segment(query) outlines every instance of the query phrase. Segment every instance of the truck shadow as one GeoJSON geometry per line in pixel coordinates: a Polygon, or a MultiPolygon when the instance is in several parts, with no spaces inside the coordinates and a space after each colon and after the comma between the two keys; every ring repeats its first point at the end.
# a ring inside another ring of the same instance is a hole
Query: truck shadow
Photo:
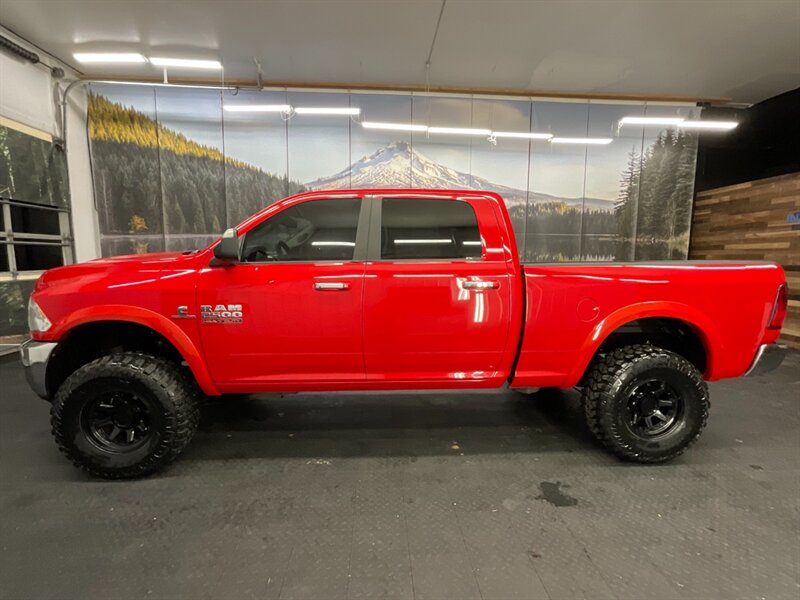
{"type": "Polygon", "coordinates": [[[494,453],[525,453],[595,451],[599,457],[604,454],[595,443],[583,421],[578,393],[570,390],[543,390],[527,396],[513,391],[446,393],[391,393],[312,394],[235,396],[209,400],[203,404],[200,432],[181,460],[217,460],[280,457],[305,457],[317,459],[340,457],[394,457],[474,455],[494,453]]]}

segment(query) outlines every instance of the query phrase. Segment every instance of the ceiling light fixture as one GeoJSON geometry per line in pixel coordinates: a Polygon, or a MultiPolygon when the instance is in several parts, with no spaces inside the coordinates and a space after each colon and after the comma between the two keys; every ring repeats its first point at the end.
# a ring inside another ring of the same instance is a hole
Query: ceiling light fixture
{"type": "Polygon", "coordinates": [[[554,137],[550,139],[550,143],[561,144],[585,144],[602,145],[609,144],[614,140],[611,138],[583,138],[561,137],[554,137]]]}
{"type": "Polygon", "coordinates": [[[74,53],[73,56],[78,62],[86,64],[93,63],[146,63],[147,59],[142,54],[136,53],[74,53]]]}
{"type": "Polygon", "coordinates": [[[186,88],[191,89],[208,89],[232,91],[237,91],[239,88],[235,86],[216,86],[208,85],[186,84],[159,83],[151,82],[127,81],[123,80],[92,80],[91,83],[96,83],[133,86],[156,87],[186,88]]]}
{"type": "Polygon", "coordinates": [[[738,125],[738,123],[734,121],[718,121],[708,120],[704,121],[698,120],[685,120],[678,126],[687,129],[700,129],[721,130],[725,131],[735,129],[738,125]]]}
{"type": "Polygon", "coordinates": [[[648,117],[626,116],[619,121],[619,125],[641,125],[646,126],[650,125],[657,126],[678,126],[686,120],[679,117],[648,117]]]}
{"type": "Polygon", "coordinates": [[[239,105],[238,104],[230,105],[227,104],[223,106],[223,110],[230,112],[278,112],[287,113],[291,111],[292,107],[289,105],[267,105],[261,104],[239,105]]]}
{"type": "Polygon", "coordinates": [[[186,59],[175,58],[155,57],[151,57],[149,60],[154,66],[165,67],[189,68],[196,69],[213,69],[217,70],[222,68],[222,64],[216,60],[208,60],[186,59]]]}
{"type": "Polygon", "coordinates": [[[420,125],[400,123],[374,122],[362,122],[361,124],[363,128],[370,129],[390,130],[399,131],[409,131],[424,132],[428,130],[428,127],[424,125],[420,125]]]}
{"type": "Polygon", "coordinates": [[[298,114],[319,115],[359,115],[361,111],[359,107],[334,107],[330,108],[320,107],[295,107],[294,112],[298,114]]]}
{"type": "Polygon", "coordinates": [[[443,134],[466,135],[475,135],[488,136],[492,134],[491,130],[485,129],[463,128],[437,127],[428,127],[428,133],[443,134]]]}
{"type": "Polygon", "coordinates": [[[521,132],[512,132],[492,131],[490,136],[497,138],[512,138],[535,139],[549,140],[554,136],[549,133],[521,132]]]}

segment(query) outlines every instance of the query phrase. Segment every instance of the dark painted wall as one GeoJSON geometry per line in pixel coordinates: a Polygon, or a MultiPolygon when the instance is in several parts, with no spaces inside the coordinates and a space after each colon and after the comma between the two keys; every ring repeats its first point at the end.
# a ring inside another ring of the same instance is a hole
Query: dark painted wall
{"type": "Polygon", "coordinates": [[[701,191],[800,171],[800,87],[745,109],[707,108],[703,114],[703,119],[732,119],[740,122],[739,128],[728,134],[707,133],[700,136],[698,155],[696,190],[701,191]]]}

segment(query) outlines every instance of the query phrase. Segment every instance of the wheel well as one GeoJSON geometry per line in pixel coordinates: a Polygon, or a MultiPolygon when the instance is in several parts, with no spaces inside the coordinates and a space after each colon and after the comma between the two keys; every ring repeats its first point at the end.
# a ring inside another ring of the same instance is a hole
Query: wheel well
{"type": "Polygon", "coordinates": [[[115,352],[130,351],[140,351],[167,359],[178,365],[185,365],[184,359],[176,348],[164,336],[144,325],[123,321],[101,321],[81,325],[68,332],[66,336],[59,341],[58,345],[48,361],[46,377],[46,387],[50,395],[54,395],[66,378],[80,367],[98,358],[115,352]]]}
{"type": "Polygon", "coordinates": [[[635,344],[647,343],[673,352],[683,357],[693,364],[702,373],[706,372],[707,362],[707,354],[705,346],[696,329],[691,325],[678,319],[672,318],[652,317],[631,321],[621,326],[608,335],[599,348],[597,353],[605,353],[620,347],[635,344]]]}

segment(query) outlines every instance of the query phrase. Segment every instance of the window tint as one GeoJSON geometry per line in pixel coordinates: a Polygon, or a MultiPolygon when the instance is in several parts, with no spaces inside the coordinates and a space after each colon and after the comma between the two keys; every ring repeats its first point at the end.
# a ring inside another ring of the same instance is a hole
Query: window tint
{"type": "Polygon", "coordinates": [[[386,259],[437,259],[480,258],[482,254],[481,240],[476,216],[473,209],[468,203],[461,201],[448,201],[393,198],[382,200],[381,258],[386,259]]]}
{"type": "Polygon", "coordinates": [[[361,199],[333,199],[310,201],[292,206],[271,217],[246,234],[242,255],[243,262],[286,261],[347,261],[353,259],[361,199]]]}

